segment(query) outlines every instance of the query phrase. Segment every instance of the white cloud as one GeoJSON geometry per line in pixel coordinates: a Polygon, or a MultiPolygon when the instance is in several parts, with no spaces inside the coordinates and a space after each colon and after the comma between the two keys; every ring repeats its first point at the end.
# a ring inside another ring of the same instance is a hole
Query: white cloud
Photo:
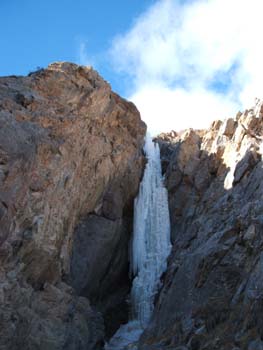
{"type": "Polygon", "coordinates": [[[78,57],[77,61],[78,61],[80,65],[89,66],[93,66],[94,64],[93,60],[87,53],[87,43],[83,41],[79,44],[78,51],[78,57]]]}
{"type": "Polygon", "coordinates": [[[179,130],[190,126],[200,128],[207,126],[213,120],[235,114],[239,108],[250,107],[256,97],[263,96],[263,51],[261,42],[262,30],[261,20],[263,7],[263,0],[197,0],[193,2],[183,4],[178,0],[162,0],[157,2],[138,18],[131,29],[125,34],[115,39],[112,46],[111,53],[116,69],[121,72],[129,75],[132,80],[132,87],[128,97],[136,103],[150,130],[155,133],[172,129],[179,130]],[[220,92],[220,86],[227,86],[220,92]]]}
{"type": "Polygon", "coordinates": [[[238,111],[238,105],[228,99],[203,89],[196,89],[187,91],[180,88],[172,89],[162,86],[153,85],[151,86],[146,86],[138,90],[131,98],[139,109],[144,120],[145,120],[152,135],[173,130],[179,130],[192,127],[198,129],[207,127],[211,121],[219,119],[223,116],[227,117],[231,117],[234,111],[238,111]]]}

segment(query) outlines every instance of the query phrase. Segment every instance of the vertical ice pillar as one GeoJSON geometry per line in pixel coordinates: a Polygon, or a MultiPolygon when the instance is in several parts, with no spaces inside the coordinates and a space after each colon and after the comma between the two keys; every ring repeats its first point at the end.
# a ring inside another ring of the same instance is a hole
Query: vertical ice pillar
{"type": "Polygon", "coordinates": [[[160,277],[167,267],[166,261],[171,249],[170,238],[170,223],[168,205],[168,196],[162,180],[161,170],[160,153],[158,144],[153,143],[151,137],[147,135],[144,149],[148,160],[140,187],[138,196],[135,200],[134,209],[134,228],[132,246],[132,258],[131,265],[134,277],[131,294],[133,320],[125,325],[122,325],[106,346],[104,350],[114,350],[137,349],[136,343],[148,323],[153,311],[154,305],[154,298],[160,286],[160,277]]]}
{"type": "Polygon", "coordinates": [[[160,286],[160,277],[167,267],[167,258],[171,250],[170,237],[170,222],[168,206],[168,196],[167,191],[163,184],[161,170],[161,166],[159,145],[153,143],[151,137],[147,135],[144,149],[148,160],[140,187],[138,196],[135,200],[134,211],[134,228],[132,246],[132,271],[135,277],[133,283],[131,294],[132,304],[133,318],[140,321],[143,327],[147,325],[152,314],[154,306],[154,298],[160,286]]]}

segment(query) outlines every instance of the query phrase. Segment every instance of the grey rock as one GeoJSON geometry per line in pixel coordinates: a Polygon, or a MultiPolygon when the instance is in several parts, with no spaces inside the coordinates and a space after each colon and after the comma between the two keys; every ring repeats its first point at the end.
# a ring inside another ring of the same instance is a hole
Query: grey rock
{"type": "Polygon", "coordinates": [[[248,346],[248,350],[263,350],[263,342],[259,339],[255,340],[254,340],[250,342],[249,342],[248,346]]]}
{"type": "MultiPolygon", "coordinates": [[[[214,349],[223,350],[235,348],[248,349],[252,340],[261,339],[263,326],[262,319],[263,308],[262,257],[263,242],[262,237],[263,224],[262,220],[263,200],[263,170],[259,144],[263,134],[263,124],[261,119],[254,115],[253,110],[223,123],[214,123],[209,130],[190,131],[172,136],[161,135],[157,140],[161,145],[162,153],[166,159],[165,180],[169,194],[169,202],[173,248],[161,291],[156,302],[156,306],[152,321],[140,339],[141,347],[150,341],[152,345],[163,343],[162,349],[169,349],[172,343],[174,347],[184,345],[192,349],[214,349]],[[226,188],[226,177],[231,178],[232,173],[232,186],[226,188]],[[169,151],[165,151],[165,144],[169,151]]],[[[256,346],[261,347],[257,340],[256,346]]]]}

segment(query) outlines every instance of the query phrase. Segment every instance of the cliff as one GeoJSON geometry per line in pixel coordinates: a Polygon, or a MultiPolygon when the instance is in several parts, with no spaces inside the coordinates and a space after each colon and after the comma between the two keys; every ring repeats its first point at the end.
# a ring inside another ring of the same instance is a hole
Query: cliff
{"type": "Polygon", "coordinates": [[[104,341],[104,322],[110,335],[124,316],[116,312],[125,301],[129,289],[128,268],[128,244],[132,228],[133,200],[137,192],[144,164],[144,159],[141,150],[146,129],[135,106],[112,92],[110,86],[93,69],[68,63],[54,63],[46,69],[41,69],[24,78],[15,76],[0,78],[0,350],[67,349],[98,349],[104,341]]]}
{"type": "Polygon", "coordinates": [[[157,299],[153,320],[141,340],[140,349],[212,350],[258,350],[263,348],[263,326],[262,322],[263,288],[263,186],[262,149],[261,144],[263,137],[263,105],[258,102],[255,107],[223,122],[216,120],[208,130],[187,130],[179,134],[175,132],[160,135],[157,140],[160,144],[166,183],[169,193],[169,201],[173,247],[173,251],[169,259],[169,266],[163,280],[163,287],[157,299]]]}
{"type": "MultiPolygon", "coordinates": [[[[27,77],[0,77],[0,350],[84,350],[102,349],[105,338],[110,337],[120,325],[128,320],[127,298],[130,288],[128,247],[132,230],[133,200],[137,193],[145,162],[142,150],[146,128],[135,106],[112,92],[110,86],[93,69],[68,63],[56,63],[32,73],[27,77]]],[[[168,269],[162,277],[162,287],[156,298],[153,318],[140,340],[139,350],[263,350],[263,254],[263,186],[262,177],[263,105],[258,100],[256,106],[223,122],[216,120],[208,130],[188,130],[159,135],[156,140],[160,146],[165,184],[168,190],[173,249],[168,261],[168,269]]]]}

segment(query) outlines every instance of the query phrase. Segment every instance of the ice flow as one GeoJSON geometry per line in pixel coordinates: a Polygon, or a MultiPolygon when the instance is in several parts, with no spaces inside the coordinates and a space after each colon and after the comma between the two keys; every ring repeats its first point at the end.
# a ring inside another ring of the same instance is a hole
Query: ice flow
{"type": "Polygon", "coordinates": [[[131,248],[131,271],[134,277],[131,294],[132,320],[127,324],[121,327],[106,346],[105,350],[123,350],[127,346],[137,341],[140,335],[149,322],[154,308],[154,298],[160,287],[160,278],[167,267],[167,258],[171,250],[170,235],[170,223],[168,205],[168,196],[167,191],[163,184],[161,169],[160,152],[158,144],[153,142],[150,136],[146,135],[144,150],[147,158],[147,162],[142,182],[141,181],[139,192],[134,204],[134,227],[131,248]]]}

